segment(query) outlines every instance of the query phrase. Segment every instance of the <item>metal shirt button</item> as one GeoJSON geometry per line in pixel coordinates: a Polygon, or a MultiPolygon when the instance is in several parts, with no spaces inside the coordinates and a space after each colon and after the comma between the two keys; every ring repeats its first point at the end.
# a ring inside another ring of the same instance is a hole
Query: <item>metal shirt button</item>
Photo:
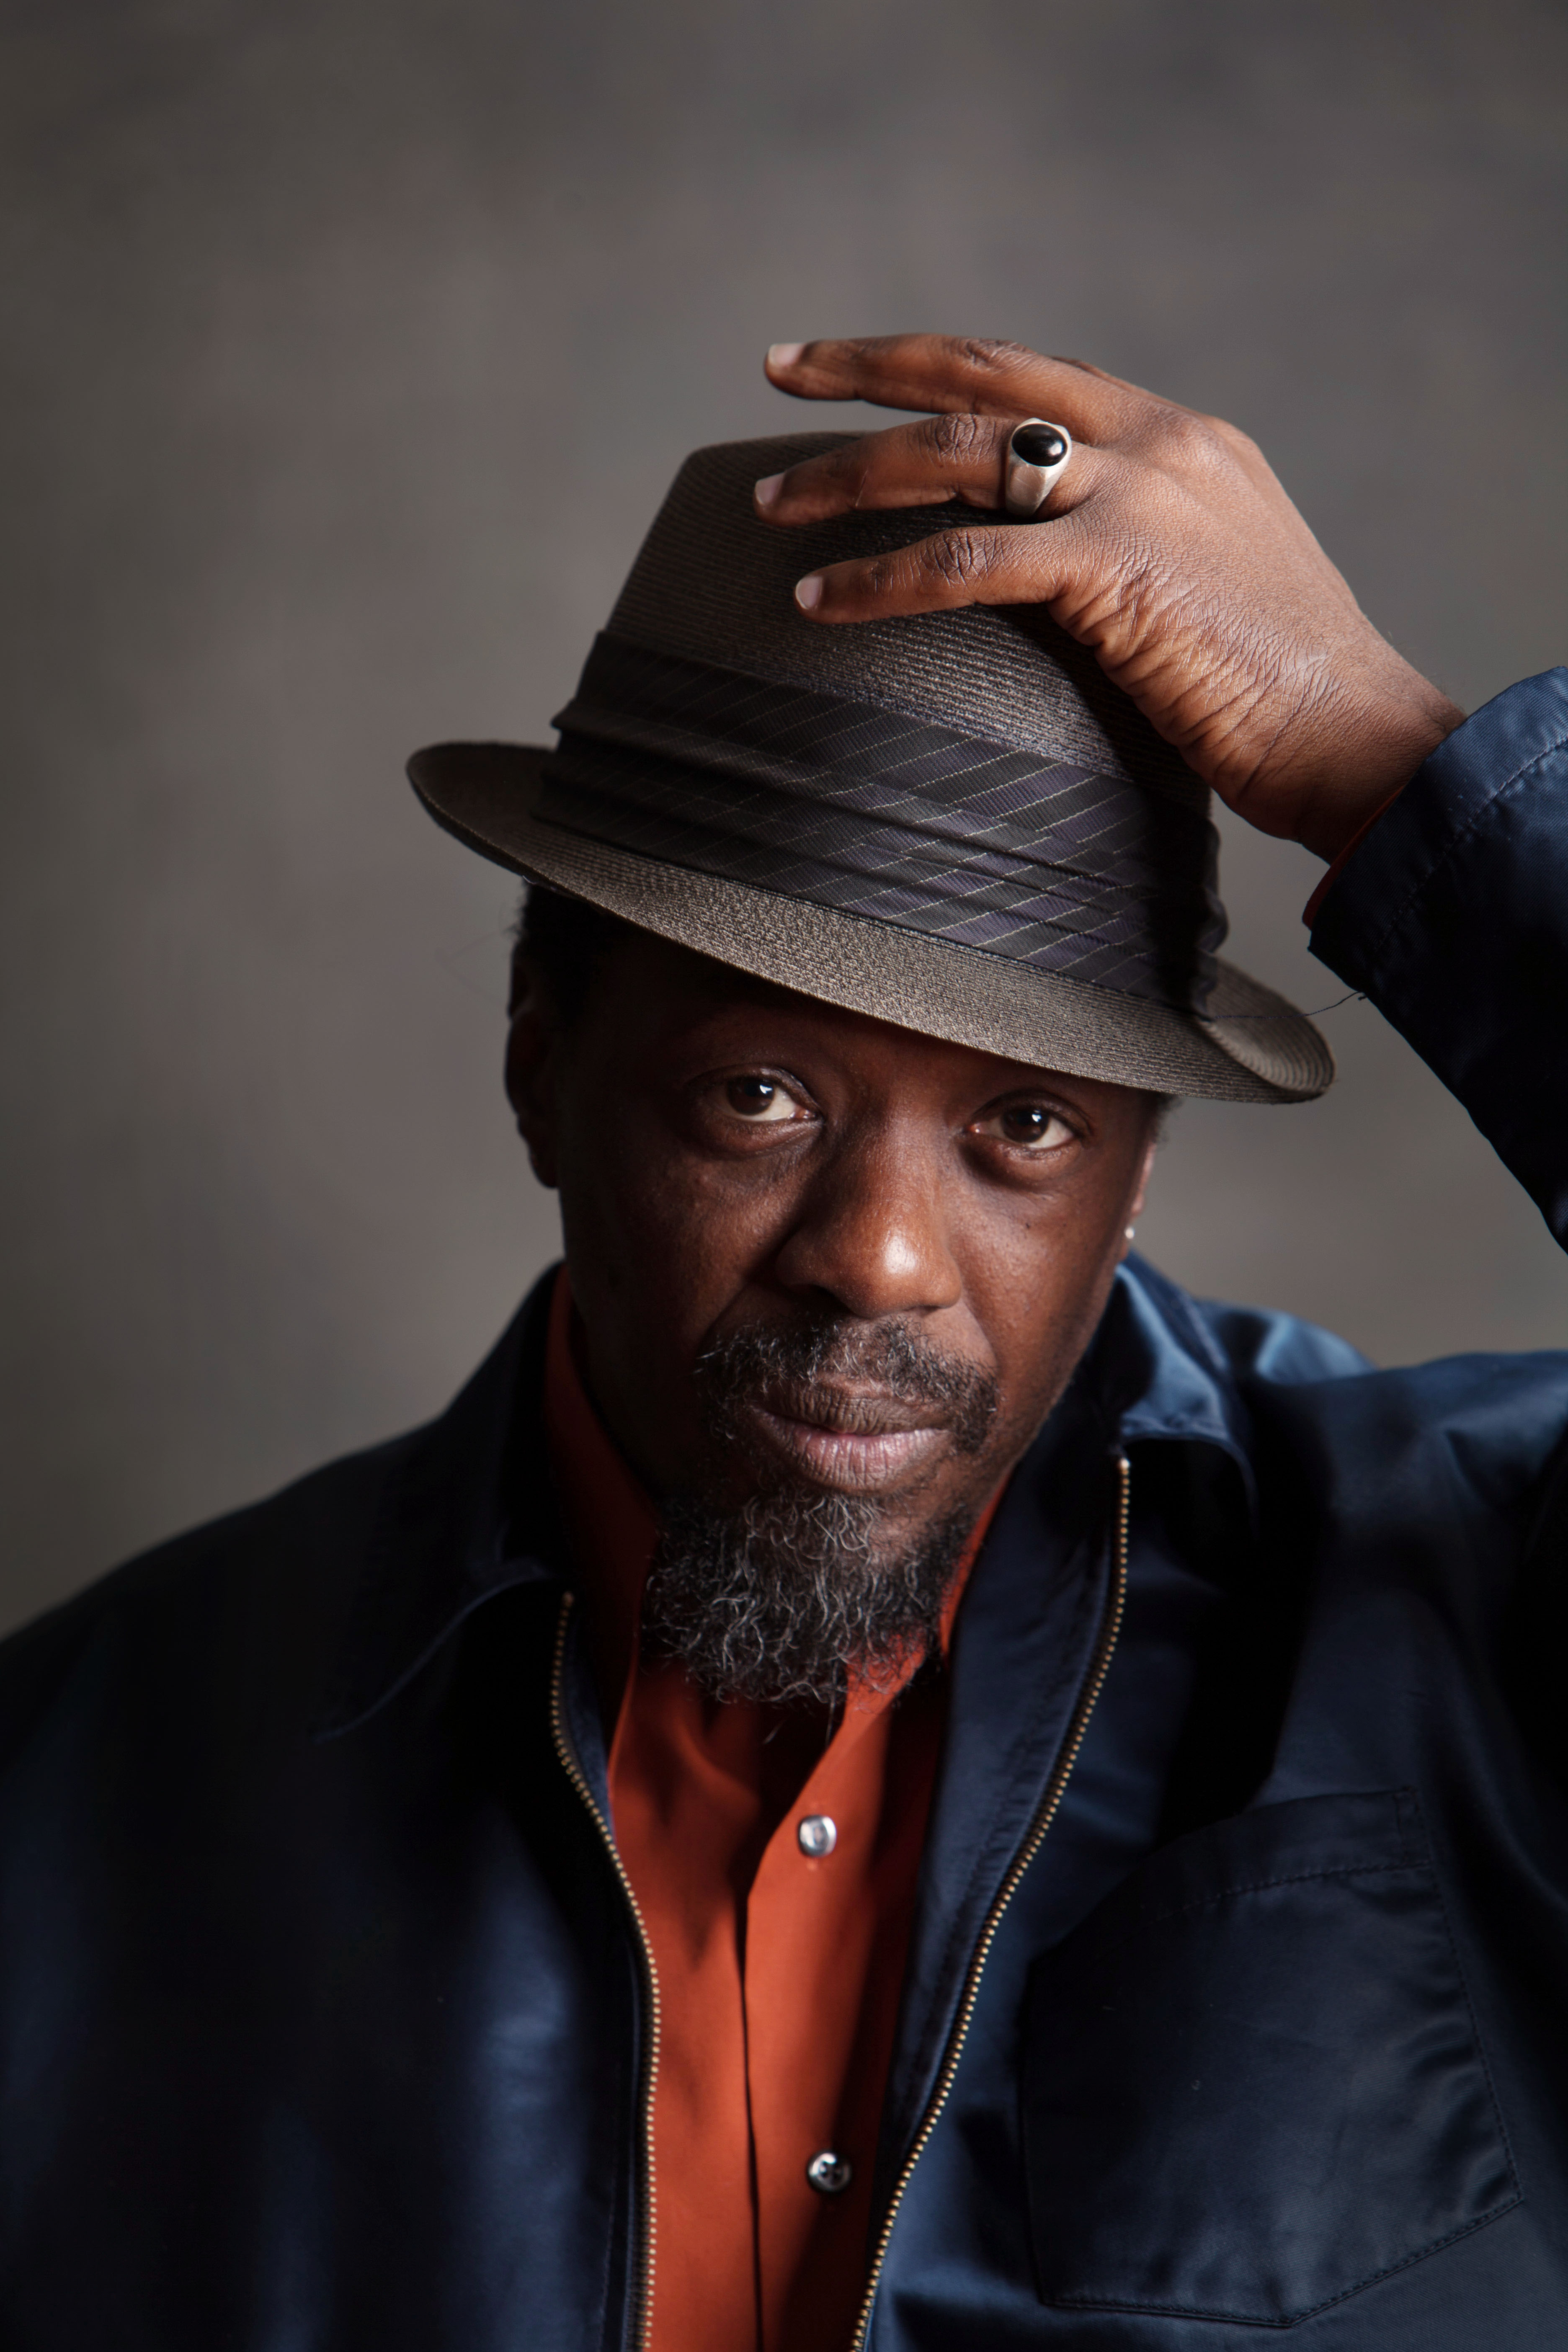
{"type": "Polygon", "coordinates": [[[853,2168],[848,2159],[831,2150],[824,2150],[812,2157],[805,2168],[807,2180],[813,2188],[824,2196],[837,2196],[848,2187],[853,2177],[853,2168]]]}
{"type": "Polygon", "coordinates": [[[834,1851],[837,1839],[837,1824],[832,1818],[824,1814],[803,1817],[797,1828],[797,1840],[801,1852],[811,1858],[823,1858],[834,1851]]]}

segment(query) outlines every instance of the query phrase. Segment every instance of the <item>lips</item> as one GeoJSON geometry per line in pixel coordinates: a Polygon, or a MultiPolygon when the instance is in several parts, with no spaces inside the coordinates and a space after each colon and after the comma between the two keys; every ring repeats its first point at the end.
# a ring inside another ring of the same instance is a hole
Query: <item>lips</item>
{"type": "Polygon", "coordinates": [[[952,1433],[948,1420],[935,1412],[873,1390],[814,1387],[808,1390],[772,1390],[742,1405],[739,1415],[762,1446],[819,1486],[844,1492],[864,1493],[903,1485],[950,1447],[952,1433]]]}
{"type": "Polygon", "coordinates": [[[754,1483],[826,1496],[888,1497],[915,1493],[953,1456],[981,1456],[988,1445],[1001,1405],[998,1381],[987,1368],[936,1348],[924,1335],[900,1323],[863,1324],[847,1317],[805,1322],[752,1325],[730,1332],[704,1349],[695,1367],[702,1412],[720,1482],[731,1488],[754,1483]]]}

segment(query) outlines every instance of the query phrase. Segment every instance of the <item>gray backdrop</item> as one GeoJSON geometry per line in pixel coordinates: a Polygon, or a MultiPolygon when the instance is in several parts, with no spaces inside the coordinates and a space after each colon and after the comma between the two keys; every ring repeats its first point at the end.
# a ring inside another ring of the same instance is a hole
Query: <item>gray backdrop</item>
{"type": "MultiPolygon", "coordinates": [[[[1084,355],[1254,431],[1378,623],[1468,707],[1563,653],[1561,209],[1566,19],[1553,5],[1205,5],[1204,0],[797,0],[544,8],[527,0],[123,0],[12,1],[0,29],[0,171],[5,182],[5,958],[4,1619],[26,1614],[137,1546],[438,1408],[553,1247],[553,1203],[531,1186],[499,1087],[508,882],[430,828],[400,778],[410,748],[449,733],[541,736],[679,456],[699,440],[774,429],[785,410],[758,368],[769,339],[921,325],[1005,334],[1084,355]]],[[[1344,1076],[1321,1108],[1181,1113],[1142,1238],[1178,1277],[1327,1319],[1384,1360],[1568,1339],[1568,1276],[1542,1228],[1455,1107],[1365,1005],[1325,1016],[1344,1076]]],[[[1299,917],[1315,863],[1230,827],[1226,861],[1238,957],[1313,1008],[1343,992],[1306,954],[1299,917]]]]}

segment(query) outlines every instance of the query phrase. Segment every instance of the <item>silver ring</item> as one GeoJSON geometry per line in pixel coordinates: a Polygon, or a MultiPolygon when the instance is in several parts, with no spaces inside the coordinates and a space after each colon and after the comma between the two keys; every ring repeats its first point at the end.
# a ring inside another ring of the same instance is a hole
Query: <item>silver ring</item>
{"type": "Polygon", "coordinates": [[[1030,519],[1038,515],[1055,485],[1069,463],[1073,448],[1071,437],[1062,426],[1037,417],[1022,421],[1012,432],[1007,446],[1005,478],[1005,505],[1006,512],[1016,519],[1030,519]]]}

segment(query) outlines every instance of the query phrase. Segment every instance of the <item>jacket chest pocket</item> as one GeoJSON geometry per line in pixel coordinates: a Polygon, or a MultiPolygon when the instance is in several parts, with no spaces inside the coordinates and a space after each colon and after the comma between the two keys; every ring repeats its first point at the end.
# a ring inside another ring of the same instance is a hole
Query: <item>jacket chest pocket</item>
{"type": "Polygon", "coordinates": [[[1397,1791],[1311,1799],[1258,1810],[1164,1848],[1030,1976],[1022,2102],[1031,2227],[1040,2295],[1047,2303],[1287,2326],[1428,2253],[1518,2202],[1519,2193],[1413,1794],[1397,1791]]]}

